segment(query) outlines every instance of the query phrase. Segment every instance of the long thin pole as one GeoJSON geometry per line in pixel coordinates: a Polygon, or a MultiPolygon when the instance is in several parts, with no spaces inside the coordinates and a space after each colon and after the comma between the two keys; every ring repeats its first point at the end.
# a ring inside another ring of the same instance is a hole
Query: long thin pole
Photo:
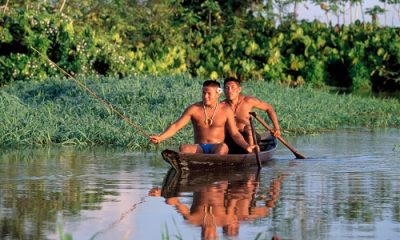
{"type": "MultiPolygon", "coordinates": [[[[253,120],[253,116],[250,116],[250,122],[252,134],[253,142],[255,144],[257,144],[256,133],[254,126],[253,120]]],[[[260,161],[258,149],[255,150],[255,151],[257,163],[258,165],[258,169],[261,169],[262,168],[261,161],[260,161]]]]}
{"type": "MultiPolygon", "coordinates": [[[[284,137],[278,136],[280,137],[275,137],[283,144],[295,155],[297,159],[304,159],[306,158],[293,147],[282,138],[284,137]]],[[[271,132],[271,134],[273,133],[273,129],[262,119],[254,112],[250,112],[250,116],[251,115],[257,119],[265,128],[271,132]]]]}
{"type": "Polygon", "coordinates": [[[91,90],[83,84],[70,74],[60,67],[54,62],[46,56],[38,51],[38,50],[32,47],[31,46],[32,49],[45,59],[50,62],[50,64],[54,66],[58,69],[64,74],[69,77],[87,92],[109,108],[110,110],[116,114],[123,120],[131,126],[138,130],[140,132],[145,136],[150,139],[150,135],[137,124],[132,121],[125,116],[117,110],[109,103],[104,100],[97,95],[91,90]]]}

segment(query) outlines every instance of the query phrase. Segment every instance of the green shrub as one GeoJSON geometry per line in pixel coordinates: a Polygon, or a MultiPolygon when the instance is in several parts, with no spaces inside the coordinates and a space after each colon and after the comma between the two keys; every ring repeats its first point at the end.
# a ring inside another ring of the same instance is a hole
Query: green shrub
{"type": "MultiPolygon", "coordinates": [[[[163,75],[172,75],[186,73],[203,78],[222,78],[228,76],[236,76],[244,80],[263,80],[293,86],[307,85],[322,88],[328,86],[338,88],[345,92],[358,91],[371,91],[400,90],[400,28],[380,27],[375,24],[357,23],[333,27],[318,21],[309,22],[305,21],[295,22],[290,17],[276,26],[272,16],[267,17],[257,13],[252,14],[232,8],[231,3],[222,1],[207,1],[203,4],[197,5],[175,1],[152,1],[141,4],[130,1],[119,1],[83,2],[79,4],[67,4],[63,12],[57,10],[58,5],[53,1],[32,2],[26,6],[22,2],[13,2],[8,11],[0,11],[0,86],[16,80],[28,81],[34,79],[43,80],[53,76],[58,77],[64,75],[44,58],[31,49],[35,48],[68,72],[76,76],[89,76],[96,75],[124,77],[140,74],[163,75]]],[[[247,7],[244,1],[237,6],[247,7]]]]}

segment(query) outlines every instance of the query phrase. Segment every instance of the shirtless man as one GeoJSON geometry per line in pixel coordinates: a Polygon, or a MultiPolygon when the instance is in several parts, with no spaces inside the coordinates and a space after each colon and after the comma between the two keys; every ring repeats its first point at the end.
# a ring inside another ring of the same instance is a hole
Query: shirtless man
{"type": "MultiPolygon", "coordinates": [[[[272,122],[274,127],[274,131],[273,135],[276,137],[280,136],[281,132],[280,131],[278,120],[276,113],[271,105],[258,99],[254,97],[241,94],[241,85],[239,80],[233,77],[229,77],[224,80],[224,91],[226,99],[222,101],[222,105],[223,104],[230,107],[234,113],[234,115],[237,127],[249,144],[254,144],[251,132],[251,128],[249,119],[250,117],[249,111],[250,113],[254,107],[255,108],[265,111],[268,115],[272,122]]],[[[229,148],[229,153],[237,154],[240,153],[245,153],[244,149],[242,149],[235,144],[228,135],[225,141],[229,148]]]]}
{"type": "Polygon", "coordinates": [[[238,130],[236,126],[233,112],[229,106],[225,104],[219,104],[219,100],[222,90],[219,83],[211,80],[208,80],[203,83],[202,94],[202,101],[193,104],[186,108],[182,116],[168,127],[164,132],[157,136],[151,136],[151,141],[156,144],[172,136],[191,121],[193,125],[194,133],[194,140],[195,144],[184,144],[180,146],[180,152],[189,153],[204,153],[227,154],[229,149],[227,145],[224,143],[225,135],[225,130],[231,136],[235,143],[248,152],[252,152],[257,146],[248,144],[238,130]]]}

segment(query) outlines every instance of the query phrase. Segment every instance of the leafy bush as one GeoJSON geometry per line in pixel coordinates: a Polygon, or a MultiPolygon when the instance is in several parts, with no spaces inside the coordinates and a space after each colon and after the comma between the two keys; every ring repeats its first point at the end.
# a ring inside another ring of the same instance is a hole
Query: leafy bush
{"type": "Polygon", "coordinates": [[[87,76],[92,75],[101,75],[121,77],[140,74],[163,75],[172,75],[186,73],[203,78],[220,78],[228,76],[236,76],[245,81],[252,79],[269,81],[290,86],[308,85],[318,87],[333,86],[346,92],[357,91],[371,91],[400,90],[400,32],[399,28],[380,27],[374,24],[356,22],[352,24],[333,27],[317,21],[310,22],[306,21],[296,22],[292,20],[285,21],[276,26],[272,18],[259,14],[242,11],[246,4],[233,5],[224,1],[206,1],[197,5],[188,1],[170,1],[158,3],[148,2],[140,4],[127,1],[107,1],[93,2],[93,7],[86,2],[78,3],[73,0],[63,13],[54,7],[54,1],[32,3],[33,7],[15,7],[0,13],[0,86],[16,80],[45,79],[52,76],[62,76],[61,72],[46,60],[33,51],[32,47],[38,50],[71,74],[87,76]]]}

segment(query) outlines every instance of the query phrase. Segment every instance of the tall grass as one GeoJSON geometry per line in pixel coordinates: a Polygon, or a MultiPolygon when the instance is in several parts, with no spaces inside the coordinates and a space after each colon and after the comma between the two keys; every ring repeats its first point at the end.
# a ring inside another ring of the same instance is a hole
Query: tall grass
{"type": "Polygon", "coordinates": [[[284,88],[263,82],[254,82],[246,84],[245,88],[249,94],[257,96],[266,101],[272,104],[277,112],[282,128],[287,132],[298,134],[304,134],[333,129],[352,127],[385,128],[400,126],[400,102],[395,99],[381,99],[370,97],[363,97],[355,95],[343,95],[321,91],[309,88],[284,88]]]}
{"type": "MultiPolygon", "coordinates": [[[[88,94],[72,81],[67,79],[50,79],[40,82],[17,82],[0,90],[0,145],[22,145],[65,144],[86,145],[109,144],[123,146],[128,146],[134,149],[142,149],[149,146],[148,139],[140,132],[127,124],[95,98],[88,94]]],[[[344,96],[305,88],[287,88],[264,82],[249,82],[243,85],[244,93],[254,95],[272,104],[277,111],[281,126],[286,134],[306,134],[331,129],[347,127],[366,127],[373,128],[400,127],[400,104],[398,100],[386,100],[360,97],[351,95],[344,96]]],[[[201,86],[202,80],[181,75],[173,77],[134,76],[121,79],[113,78],[93,78],[80,79],[84,84],[151,135],[159,133],[169,124],[181,115],[187,105],[201,100],[201,86]]],[[[173,145],[193,141],[191,125],[163,144],[173,145]]],[[[260,113],[265,118],[265,113],[260,113]]]]}

